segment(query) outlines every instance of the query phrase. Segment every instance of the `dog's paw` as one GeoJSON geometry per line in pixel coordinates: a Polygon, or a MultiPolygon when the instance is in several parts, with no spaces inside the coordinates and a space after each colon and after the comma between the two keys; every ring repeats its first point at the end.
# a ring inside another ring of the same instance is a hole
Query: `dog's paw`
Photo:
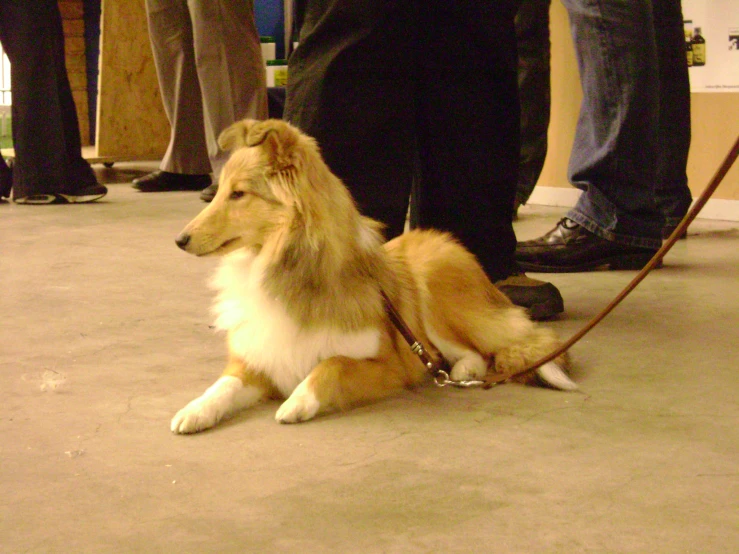
{"type": "Polygon", "coordinates": [[[310,389],[307,379],[300,383],[290,396],[281,406],[276,413],[275,418],[279,423],[293,423],[310,420],[314,417],[320,408],[320,404],[315,395],[310,389]]]}
{"type": "Polygon", "coordinates": [[[245,390],[240,379],[230,376],[222,376],[199,397],[190,402],[173,417],[171,424],[171,431],[175,433],[192,433],[211,428],[225,416],[237,409],[253,403],[259,395],[244,394],[245,390]]]}
{"type": "Polygon", "coordinates": [[[173,417],[171,424],[171,430],[173,433],[182,434],[194,433],[208,429],[212,427],[222,419],[224,412],[219,405],[210,398],[202,396],[190,402],[173,417]]]}
{"type": "Polygon", "coordinates": [[[171,432],[179,434],[195,433],[212,427],[222,418],[223,413],[219,408],[216,402],[211,399],[202,396],[190,402],[173,417],[171,424],[171,432]]]}
{"type": "Polygon", "coordinates": [[[474,352],[469,352],[455,363],[450,373],[450,378],[455,381],[468,380],[479,380],[484,378],[487,372],[487,363],[480,355],[474,352]]]}

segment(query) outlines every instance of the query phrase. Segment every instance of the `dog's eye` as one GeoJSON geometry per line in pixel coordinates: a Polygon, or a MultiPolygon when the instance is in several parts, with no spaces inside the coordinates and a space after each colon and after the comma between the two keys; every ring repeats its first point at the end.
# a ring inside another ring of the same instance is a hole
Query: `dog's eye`
{"type": "Polygon", "coordinates": [[[230,199],[232,200],[236,200],[241,198],[245,195],[244,191],[240,191],[236,190],[238,191],[233,191],[230,195],[230,199]]]}

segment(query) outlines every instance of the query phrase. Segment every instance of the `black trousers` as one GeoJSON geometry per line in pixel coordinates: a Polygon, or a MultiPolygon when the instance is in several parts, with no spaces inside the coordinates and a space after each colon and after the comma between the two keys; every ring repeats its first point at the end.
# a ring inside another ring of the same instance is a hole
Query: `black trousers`
{"type": "MultiPolygon", "coordinates": [[[[76,111],[65,67],[63,28],[56,0],[0,0],[0,41],[11,63],[12,105],[12,125],[15,160],[13,171],[13,195],[17,198],[35,194],[68,193],[97,182],[90,166],[81,156],[81,142],[76,111]]],[[[8,171],[2,160],[0,170],[8,171]]]]}
{"type": "Polygon", "coordinates": [[[347,184],[363,213],[386,224],[388,239],[402,232],[413,180],[417,180],[419,226],[452,231],[478,258],[492,280],[503,279],[516,271],[514,253],[516,241],[511,222],[518,167],[520,134],[514,19],[518,1],[482,2],[478,0],[297,0],[295,12],[299,34],[299,46],[290,57],[285,118],[317,139],[329,167],[347,184]]]}
{"type": "Polygon", "coordinates": [[[676,226],[691,207],[692,197],[688,184],[686,169],[691,140],[690,84],[687,65],[685,61],[685,41],[682,10],[680,0],[654,0],[652,3],[659,69],[659,99],[660,107],[659,116],[657,180],[655,190],[657,205],[665,217],[665,226],[676,226]]]}
{"type": "Polygon", "coordinates": [[[549,20],[550,0],[523,0],[515,19],[519,61],[518,62],[518,77],[519,97],[521,105],[521,158],[516,198],[521,205],[526,204],[534,189],[542,172],[548,149],[548,130],[550,118],[551,89],[550,80],[550,24],[549,20]]]}

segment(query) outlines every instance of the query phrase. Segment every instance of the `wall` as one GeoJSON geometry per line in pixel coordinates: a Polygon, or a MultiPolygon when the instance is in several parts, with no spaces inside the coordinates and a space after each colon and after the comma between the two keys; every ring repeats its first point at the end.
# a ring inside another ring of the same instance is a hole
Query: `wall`
{"type": "Polygon", "coordinates": [[[65,58],[67,71],[73,96],[77,110],[82,144],[87,145],[91,143],[88,112],[87,67],[85,51],[85,29],[83,13],[83,0],[64,0],[58,2],[62,18],[65,38],[65,58]]]}
{"type": "Polygon", "coordinates": [[[275,38],[276,44],[276,54],[278,59],[285,58],[284,21],[284,11],[283,0],[255,0],[254,4],[255,20],[258,31],[261,36],[271,36],[275,38]]]}
{"type": "MultiPolygon", "coordinates": [[[[566,10],[559,2],[553,2],[551,9],[552,75],[552,114],[549,132],[549,147],[547,159],[535,193],[531,199],[532,203],[571,206],[579,193],[567,181],[567,166],[582,96],[566,10]]],[[[692,141],[687,170],[690,188],[694,197],[700,195],[739,134],[739,93],[693,93],[691,97],[692,141]]],[[[717,219],[739,220],[739,162],[737,162],[712,197],[712,206],[706,206],[702,215],[708,214],[717,219]]]]}

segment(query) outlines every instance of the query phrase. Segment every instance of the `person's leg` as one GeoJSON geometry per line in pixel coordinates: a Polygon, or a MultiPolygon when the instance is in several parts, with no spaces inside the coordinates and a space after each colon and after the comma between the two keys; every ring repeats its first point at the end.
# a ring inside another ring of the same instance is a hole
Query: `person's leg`
{"type": "Polygon", "coordinates": [[[567,217],[599,237],[623,245],[657,249],[660,245],[662,221],[654,197],[657,157],[656,144],[659,119],[659,79],[651,0],[636,0],[626,3],[615,0],[562,0],[568,11],[581,77],[583,99],[569,166],[569,179],[584,192],[567,217]]]}
{"type": "Polygon", "coordinates": [[[638,269],[645,265],[660,246],[663,219],[655,200],[655,184],[657,176],[657,145],[659,118],[659,79],[651,0],[637,0],[627,3],[617,0],[562,0],[568,11],[580,71],[583,99],[569,166],[569,180],[583,191],[577,203],[552,231],[537,239],[518,243],[515,256],[522,268],[528,271],[582,271],[607,267],[611,269],[638,269]]]}
{"type": "Polygon", "coordinates": [[[516,193],[516,206],[526,204],[540,176],[546,157],[551,95],[550,90],[550,39],[549,18],[550,0],[523,0],[516,15],[515,24],[519,59],[518,64],[518,88],[521,107],[521,146],[518,183],[516,193]]]}
{"type": "Polygon", "coordinates": [[[219,150],[217,139],[221,132],[231,124],[243,118],[267,119],[267,95],[264,63],[262,58],[259,37],[254,18],[253,0],[191,0],[190,7],[194,42],[195,64],[201,89],[208,154],[216,183],[229,154],[219,150]]]}
{"type": "Polygon", "coordinates": [[[187,0],[146,0],[146,9],[152,50],[164,109],[171,126],[170,141],[159,168],[167,173],[206,176],[212,171],[209,159],[205,136],[202,100],[195,63],[193,33],[187,0]]]}
{"type": "Polygon", "coordinates": [[[391,238],[402,233],[409,199],[415,151],[415,87],[414,80],[418,2],[383,3],[370,0],[296,0],[295,14],[299,29],[299,47],[290,55],[285,118],[318,141],[327,164],[348,186],[362,213],[386,224],[386,237],[391,238]]]}
{"type": "Polygon", "coordinates": [[[451,231],[476,256],[493,283],[517,272],[514,255],[516,241],[511,220],[518,168],[520,119],[518,103],[516,53],[510,46],[515,43],[514,17],[517,2],[482,3],[475,0],[451,2],[436,0],[426,3],[420,13],[420,55],[416,62],[418,70],[418,137],[421,167],[421,189],[419,201],[419,226],[451,231]]]}
{"type": "MultiPolygon", "coordinates": [[[[13,89],[13,102],[12,107],[15,160],[13,172],[13,198],[19,201],[31,197],[46,197],[50,203],[57,195],[66,195],[72,202],[74,195],[85,188],[97,188],[97,199],[105,194],[105,188],[98,185],[92,167],[82,158],[80,136],[77,115],[66,71],[62,22],[56,2],[51,0],[28,2],[21,0],[8,0],[0,3],[0,39],[11,63],[11,78],[13,89]]],[[[49,203],[41,199],[38,203],[49,203]]]]}
{"type": "Polygon", "coordinates": [[[671,233],[690,208],[692,196],[687,184],[686,168],[691,137],[690,102],[690,90],[688,68],[685,62],[683,20],[680,0],[652,0],[653,6],[659,69],[660,103],[658,155],[656,190],[656,199],[658,207],[665,218],[663,233],[671,233]]]}
{"type": "Polygon", "coordinates": [[[499,2],[494,6],[474,1],[426,3],[421,13],[420,40],[422,56],[418,58],[419,80],[418,136],[420,150],[419,161],[420,168],[419,185],[414,191],[414,202],[418,202],[418,221],[420,226],[451,231],[477,257],[492,282],[517,305],[525,307],[534,319],[550,318],[564,310],[561,294],[551,283],[531,279],[522,274],[514,258],[516,240],[512,225],[513,204],[518,174],[520,116],[518,103],[516,50],[509,47],[515,41],[514,18],[517,1],[499,2]]]}
{"type": "MultiPolygon", "coordinates": [[[[290,58],[285,118],[318,140],[329,167],[346,183],[363,213],[386,224],[388,238],[402,234],[414,172],[423,167],[420,188],[430,187],[420,195],[424,225],[453,231],[480,260],[493,281],[520,273],[512,257],[515,240],[510,220],[517,173],[519,119],[516,88],[515,49],[503,48],[500,56],[484,51],[478,59],[456,57],[461,48],[477,53],[491,44],[503,45],[505,38],[513,39],[513,7],[508,14],[489,13],[472,3],[466,16],[458,13],[453,18],[459,44],[451,45],[445,37],[450,32],[440,17],[436,22],[436,35],[426,29],[424,43],[420,38],[429,5],[410,1],[387,6],[370,1],[304,0],[296,3],[296,16],[300,30],[300,45],[290,58]],[[417,75],[425,71],[424,107],[417,103],[417,75]],[[473,20],[479,12],[490,22],[503,24],[500,29],[473,20]],[[445,61],[433,75],[436,55],[445,61]],[[424,161],[419,160],[417,144],[423,142],[424,161]],[[425,125],[422,136],[415,133],[418,122],[425,125]],[[427,99],[438,94],[445,97],[435,102],[427,99]],[[473,66],[456,67],[467,61],[475,62],[473,66]],[[475,30],[471,41],[466,25],[475,30]],[[434,38],[442,43],[429,47],[434,38]],[[500,38],[489,38],[500,31],[500,38]]],[[[502,289],[516,304],[532,307],[534,317],[549,317],[563,310],[561,297],[554,286],[519,276],[502,289]]],[[[454,14],[458,8],[442,6],[435,7],[438,16],[454,14]]]]}
{"type": "Polygon", "coordinates": [[[8,166],[4,158],[0,155],[0,199],[5,198],[9,198],[10,196],[12,185],[12,171],[8,166]]]}

